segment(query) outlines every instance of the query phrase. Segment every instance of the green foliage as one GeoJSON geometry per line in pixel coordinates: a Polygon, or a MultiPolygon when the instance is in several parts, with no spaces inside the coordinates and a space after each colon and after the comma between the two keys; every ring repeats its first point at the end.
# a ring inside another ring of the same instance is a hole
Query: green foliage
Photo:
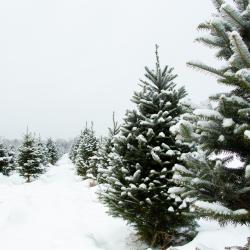
{"type": "Polygon", "coordinates": [[[214,1],[217,12],[212,19],[207,22],[200,25],[198,28],[210,33],[196,39],[196,40],[211,48],[216,48],[217,50],[216,56],[220,59],[226,60],[227,64],[221,68],[217,69],[203,63],[195,62],[189,62],[188,65],[200,70],[215,74],[218,78],[218,82],[232,87],[244,98],[248,97],[250,92],[250,79],[248,70],[250,61],[249,47],[250,43],[250,10],[248,1],[244,0],[234,1],[236,6],[232,6],[224,1],[214,1]]]}
{"type": "MultiPolygon", "coordinates": [[[[77,150],[79,146],[81,138],[79,137],[77,138],[75,138],[71,146],[69,154],[69,157],[74,164],[76,159],[77,154],[77,150]]],[[[81,133],[82,135],[82,132],[81,133]]]]}
{"type": "Polygon", "coordinates": [[[8,176],[15,168],[14,155],[12,150],[2,143],[0,143],[0,173],[2,173],[4,175],[8,176]]]}
{"type": "Polygon", "coordinates": [[[91,164],[96,170],[97,171],[96,176],[98,183],[106,183],[106,180],[109,174],[110,160],[110,154],[111,154],[114,147],[114,137],[118,134],[120,130],[120,126],[118,124],[116,120],[115,122],[114,112],[113,115],[113,126],[107,130],[109,131],[109,132],[107,137],[104,138],[100,141],[99,146],[95,154],[91,159],[91,164]]]}
{"type": "Polygon", "coordinates": [[[174,245],[182,244],[193,238],[195,234],[194,230],[195,224],[189,211],[187,200],[182,200],[178,195],[169,195],[168,190],[174,185],[171,181],[172,177],[172,169],[175,164],[181,162],[180,157],[182,153],[189,150],[185,145],[180,145],[172,136],[170,132],[170,127],[178,122],[179,117],[184,111],[184,107],[180,102],[182,98],[186,96],[185,88],[176,89],[176,84],[172,81],[177,77],[173,73],[173,69],[167,66],[162,69],[160,67],[158,53],[156,52],[157,59],[156,70],[149,70],[146,66],[146,80],[142,81],[141,90],[134,93],[132,100],[136,105],[136,110],[127,111],[124,122],[120,128],[120,134],[114,138],[114,148],[110,154],[110,167],[106,176],[105,183],[107,183],[105,190],[99,194],[101,201],[109,207],[109,211],[111,215],[121,217],[133,225],[142,239],[153,246],[161,245],[163,247],[174,245]]]}
{"type": "Polygon", "coordinates": [[[174,194],[181,195],[182,198],[193,197],[193,204],[198,216],[216,219],[222,224],[229,222],[245,224],[250,222],[250,213],[248,212],[250,209],[250,176],[247,176],[246,168],[239,168],[231,169],[227,167],[228,162],[233,158],[229,157],[214,159],[209,159],[209,156],[203,152],[199,152],[199,154],[195,153],[190,153],[185,156],[185,166],[181,165],[176,165],[174,169],[175,173],[173,180],[182,188],[173,191],[174,194]]]}
{"type": "Polygon", "coordinates": [[[49,138],[47,141],[46,146],[47,150],[47,154],[48,162],[52,164],[53,165],[57,162],[59,158],[59,154],[58,149],[56,143],[51,139],[53,138],[49,138]]]}
{"type": "Polygon", "coordinates": [[[77,174],[81,176],[85,179],[90,178],[95,178],[96,174],[96,169],[91,167],[90,163],[91,157],[93,157],[95,150],[96,152],[97,145],[97,141],[93,128],[89,128],[87,126],[81,134],[78,148],[76,152],[77,152],[76,159],[75,157],[75,162],[77,173],[77,174]]]}
{"type": "Polygon", "coordinates": [[[249,68],[250,64],[250,55],[249,51],[250,45],[250,21],[248,13],[250,8],[249,2],[244,0],[237,0],[234,7],[222,1],[216,1],[217,14],[215,18],[211,21],[201,25],[202,28],[210,32],[208,37],[197,39],[211,47],[216,47],[219,51],[216,56],[225,60],[223,68],[217,69],[198,63],[188,63],[190,65],[217,75],[219,78],[218,82],[223,83],[229,86],[233,87],[233,91],[223,94],[218,94],[210,98],[216,102],[216,106],[207,108],[197,109],[192,114],[184,115],[177,134],[177,138],[186,143],[196,142],[198,144],[192,149],[200,153],[188,153],[182,157],[186,166],[176,166],[175,169],[174,181],[182,188],[172,193],[181,195],[183,197],[192,197],[195,201],[193,205],[199,215],[205,217],[214,218],[223,224],[228,222],[241,223],[250,223],[250,177],[249,172],[250,156],[249,152],[250,146],[250,74],[249,68]],[[228,168],[228,161],[235,155],[242,162],[232,168],[228,168]]]}
{"type": "Polygon", "coordinates": [[[22,145],[19,147],[18,152],[19,150],[17,161],[19,168],[20,175],[24,177],[27,181],[29,183],[32,179],[37,177],[44,172],[43,157],[41,152],[41,148],[38,146],[37,141],[33,135],[31,133],[27,132],[24,137],[22,145]]]}
{"type": "Polygon", "coordinates": [[[38,147],[39,157],[41,158],[41,162],[43,166],[47,166],[48,164],[48,152],[47,148],[45,144],[41,139],[40,136],[36,141],[38,147]]]}

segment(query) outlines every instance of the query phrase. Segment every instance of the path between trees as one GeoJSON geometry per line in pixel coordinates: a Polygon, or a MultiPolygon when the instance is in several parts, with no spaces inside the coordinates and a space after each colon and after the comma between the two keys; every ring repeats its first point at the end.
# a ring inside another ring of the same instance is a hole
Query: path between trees
{"type": "Polygon", "coordinates": [[[105,209],[98,201],[95,194],[96,187],[90,189],[86,182],[82,182],[75,174],[74,167],[66,154],[60,161],[37,180],[31,183],[24,183],[20,177],[13,176],[8,179],[0,180],[0,250],[7,250],[98,250],[102,249],[109,250],[122,250],[135,249],[135,246],[128,246],[126,242],[131,235],[131,231],[122,220],[112,218],[105,213],[105,209]]]}

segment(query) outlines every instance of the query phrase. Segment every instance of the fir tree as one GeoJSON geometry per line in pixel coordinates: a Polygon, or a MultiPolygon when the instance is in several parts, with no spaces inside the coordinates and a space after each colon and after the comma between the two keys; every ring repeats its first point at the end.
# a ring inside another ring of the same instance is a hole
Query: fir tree
{"type": "Polygon", "coordinates": [[[114,139],[117,134],[118,136],[119,130],[120,132],[120,127],[115,119],[114,112],[113,114],[113,125],[112,127],[108,129],[108,136],[103,139],[98,150],[96,155],[94,156],[96,162],[94,163],[96,167],[97,171],[97,179],[98,183],[106,183],[106,180],[109,174],[110,160],[110,154],[112,153],[114,146],[114,139]]]}
{"type": "Polygon", "coordinates": [[[96,181],[97,181],[98,177],[98,168],[103,160],[103,149],[105,145],[106,138],[101,138],[101,139],[97,141],[96,145],[96,149],[93,153],[93,157],[92,155],[89,159],[89,168],[91,171],[92,172],[88,171],[88,178],[92,179],[96,181]],[[92,174],[89,174],[90,173],[92,174]]]}
{"type": "Polygon", "coordinates": [[[16,150],[14,146],[13,145],[9,145],[7,148],[8,150],[8,154],[10,158],[9,164],[10,164],[11,171],[17,170],[16,169],[16,155],[17,157],[16,152],[16,150]]]}
{"type": "Polygon", "coordinates": [[[211,47],[215,47],[219,49],[216,56],[225,60],[225,66],[219,69],[213,68],[201,63],[188,63],[196,68],[205,70],[218,76],[218,81],[234,88],[232,91],[211,97],[211,99],[217,101],[216,107],[208,109],[198,109],[194,111],[194,115],[188,115],[181,124],[179,133],[184,141],[198,141],[198,148],[202,150],[200,154],[194,153],[187,154],[185,158],[187,168],[183,167],[176,168],[176,172],[175,179],[176,183],[183,188],[178,191],[184,196],[193,197],[198,200],[194,203],[195,207],[200,215],[214,218],[223,223],[232,221],[236,223],[250,223],[250,176],[249,172],[250,156],[249,150],[250,146],[250,73],[249,69],[250,63],[250,55],[249,51],[250,45],[249,35],[250,29],[250,5],[248,1],[244,0],[237,0],[234,7],[222,0],[218,1],[214,1],[217,11],[215,17],[209,22],[200,25],[199,27],[207,30],[211,33],[197,40],[211,47]],[[226,166],[234,154],[242,161],[242,165],[237,166],[233,169],[226,166]],[[221,153],[229,155],[229,157],[218,157],[221,153]]]}
{"type": "Polygon", "coordinates": [[[41,152],[41,148],[37,145],[37,141],[31,133],[27,132],[24,137],[22,145],[19,147],[18,151],[19,151],[18,155],[17,162],[19,166],[19,170],[21,175],[22,176],[29,182],[34,178],[38,177],[38,176],[44,172],[43,159],[41,152]]]}
{"type": "Polygon", "coordinates": [[[93,126],[90,128],[86,127],[80,136],[80,140],[75,161],[76,168],[77,170],[77,174],[83,177],[84,179],[89,178],[94,178],[95,173],[95,169],[92,169],[90,164],[90,160],[96,150],[97,144],[97,140],[94,133],[93,126]]]}
{"type": "Polygon", "coordinates": [[[76,157],[77,155],[77,151],[80,143],[81,137],[82,133],[83,134],[81,131],[81,135],[79,137],[75,138],[71,146],[69,154],[69,157],[74,164],[75,164],[76,157]]]}
{"type": "Polygon", "coordinates": [[[157,52],[156,50],[157,61],[156,66],[156,70],[150,70],[146,67],[146,80],[142,82],[141,91],[134,93],[132,100],[137,106],[137,110],[127,111],[119,136],[116,136],[114,142],[114,149],[111,155],[111,166],[106,181],[109,187],[105,191],[100,193],[100,198],[109,208],[110,215],[121,217],[133,225],[142,239],[153,246],[160,245],[164,247],[171,245],[183,244],[194,236],[194,230],[195,224],[189,211],[188,206],[188,201],[180,199],[178,195],[171,195],[167,192],[173,185],[172,180],[172,170],[174,165],[181,162],[180,157],[182,153],[189,149],[175,141],[170,132],[170,127],[178,122],[179,116],[185,111],[180,101],[187,95],[184,87],[177,89],[174,80],[177,76],[173,73],[173,69],[167,66],[161,69],[157,52]]]}
{"type": "Polygon", "coordinates": [[[1,142],[0,143],[0,173],[7,176],[9,175],[11,171],[13,171],[15,167],[14,160],[14,155],[12,150],[11,150],[5,145],[1,142]]]}
{"type": "Polygon", "coordinates": [[[119,132],[119,126],[116,120],[113,112],[113,126],[110,128],[108,128],[108,136],[106,137],[100,138],[102,139],[98,141],[96,149],[93,156],[90,159],[90,167],[92,170],[92,175],[94,180],[97,180],[98,183],[105,183],[106,181],[107,175],[109,174],[110,156],[109,154],[111,153],[114,146],[113,143],[114,136],[116,136],[119,132]]]}
{"type": "Polygon", "coordinates": [[[39,157],[41,158],[41,162],[43,166],[47,166],[48,164],[48,152],[47,148],[45,144],[40,137],[39,137],[36,142],[38,147],[38,151],[40,155],[39,157]]]}
{"type": "Polygon", "coordinates": [[[53,165],[57,162],[59,158],[59,154],[57,146],[53,140],[51,139],[53,138],[49,138],[47,141],[46,145],[47,149],[48,162],[52,164],[53,165]]]}
{"type": "MultiPolygon", "coordinates": [[[[233,93],[241,96],[244,98],[248,98],[250,89],[249,84],[249,62],[250,58],[249,54],[250,38],[249,34],[250,28],[249,24],[250,22],[250,9],[248,0],[235,0],[235,6],[230,5],[223,0],[213,0],[217,11],[211,20],[199,25],[199,29],[207,31],[210,34],[197,38],[197,41],[202,43],[211,48],[216,48],[217,50],[216,57],[227,62],[223,67],[215,68],[199,62],[189,62],[188,65],[197,69],[206,71],[213,74],[218,78],[218,82],[222,83],[234,88],[233,93]]],[[[219,99],[220,95],[213,98],[219,99]]]]}

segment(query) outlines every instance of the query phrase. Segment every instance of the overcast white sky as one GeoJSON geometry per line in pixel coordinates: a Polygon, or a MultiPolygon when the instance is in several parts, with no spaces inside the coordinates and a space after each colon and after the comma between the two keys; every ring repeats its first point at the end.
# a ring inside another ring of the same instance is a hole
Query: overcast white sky
{"type": "Polygon", "coordinates": [[[62,138],[75,137],[87,121],[94,121],[98,134],[104,134],[111,123],[112,111],[116,112],[118,118],[121,119],[126,110],[132,106],[130,101],[133,91],[137,88],[138,80],[144,75],[144,65],[154,66],[154,44],[159,43],[161,63],[174,66],[179,76],[178,81],[179,85],[185,85],[191,98],[196,102],[206,99],[209,95],[222,90],[214,78],[186,68],[186,62],[193,59],[199,59],[209,63],[214,63],[213,51],[193,42],[198,33],[195,28],[202,21],[208,19],[213,11],[211,0],[191,0],[187,1],[165,0],[42,0],[38,1],[30,0],[9,0],[0,2],[0,113],[1,117],[0,126],[0,135],[9,138],[21,137],[27,125],[33,131],[40,133],[44,138],[49,136],[62,138]]]}

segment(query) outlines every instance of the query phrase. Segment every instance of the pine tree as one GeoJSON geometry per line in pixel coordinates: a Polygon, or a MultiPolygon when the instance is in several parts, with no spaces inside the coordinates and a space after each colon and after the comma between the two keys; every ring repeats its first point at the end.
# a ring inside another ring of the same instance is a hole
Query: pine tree
{"type": "MultiPolygon", "coordinates": [[[[250,28],[249,24],[250,22],[250,15],[249,0],[234,0],[235,6],[230,5],[223,0],[212,0],[217,10],[212,19],[199,25],[199,29],[207,31],[210,34],[197,38],[197,41],[202,43],[211,48],[217,48],[216,58],[221,59],[227,62],[223,67],[217,68],[212,67],[200,62],[189,62],[188,65],[197,69],[213,74],[218,78],[218,82],[222,83],[234,88],[233,93],[244,98],[248,98],[250,89],[249,84],[249,54],[250,38],[249,34],[250,28]]],[[[213,98],[217,99],[220,98],[220,94],[213,98]]]]}
{"type": "Polygon", "coordinates": [[[16,169],[16,148],[12,145],[10,145],[7,147],[8,151],[9,161],[11,171],[15,171],[16,169]]]}
{"type": "Polygon", "coordinates": [[[250,73],[249,69],[250,63],[250,36],[250,5],[248,0],[237,0],[234,7],[226,3],[222,0],[214,1],[217,11],[215,18],[209,22],[200,25],[200,28],[210,31],[210,34],[198,39],[198,41],[202,42],[209,46],[218,48],[217,57],[225,60],[225,66],[219,69],[213,68],[201,63],[188,63],[196,68],[205,70],[218,76],[218,81],[234,88],[232,91],[210,97],[218,103],[215,108],[195,110],[193,115],[184,116],[184,120],[181,124],[179,133],[184,141],[188,142],[195,140],[198,144],[199,154],[195,153],[190,153],[185,156],[186,166],[176,167],[175,182],[182,187],[178,193],[185,197],[192,197],[196,199],[194,206],[201,216],[207,216],[218,220],[223,223],[232,221],[236,223],[250,223],[250,153],[250,73]],[[228,163],[234,154],[241,160],[242,164],[232,169],[227,167],[228,163]],[[228,155],[230,157],[220,157],[221,153],[228,155]]]}
{"type": "Polygon", "coordinates": [[[102,141],[95,157],[96,161],[94,164],[96,166],[97,172],[97,179],[98,183],[106,183],[106,180],[109,174],[110,160],[111,156],[114,146],[114,139],[117,134],[118,136],[119,130],[120,132],[120,127],[115,119],[114,112],[113,114],[113,125],[112,127],[108,129],[108,136],[103,139],[102,141]]]}
{"type": "Polygon", "coordinates": [[[15,168],[14,159],[13,151],[12,151],[5,145],[1,142],[0,143],[0,173],[2,173],[4,175],[9,176],[9,175],[14,169],[15,168]]]}
{"type": "Polygon", "coordinates": [[[48,162],[52,164],[53,165],[57,162],[59,158],[59,154],[57,146],[53,140],[51,139],[53,138],[49,138],[47,141],[46,145],[47,149],[48,162]]]}
{"type": "Polygon", "coordinates": [[[77,151],[80,143],[81,137],[82,133],[83,134],[81,131],[81,135],[79,137],[75,138],[71,146],[69,154],[69,157],[74,164],[75,164],[76,157],[77,155],[77,151]]]}
{"type": "Polygon", "coordinates": [[[97,144],[97,140],[94,133],[93,126],[90,128],[86,127],[80,137],[80,142],[77,151],[76,160],[75,158],[75,163],[77,171],[77,174],[83,177],[84,179],[89,178],[94,178],[95,173],[94,172],[95,170],[91,168],[90,161],[91,158],[96,150],[97,144]]]}
{"type": "Polygon", "coordinates": [[[92,178],[98,182],[99,184],[101,183],[105,183],[106,178],[109,173],[110,158],[109,154],[111,153],[114,146],[113,143],[114,136],[116,136],[119,132],[119,126],[116,120],[113,112],[113,126],[110,128],[108,128],[108,136],[106,137],[100,138],[102,139],[98,141],[94,154],[90,159],[90,167],[92,170],[92,178]]]}
{"type": "Polygon", "coordinates": [[[100,198],[109,208],[110,215],[121,217],[133,225],[142,239],[153,246],[160,245],[164,247],[171,245],[183,244],[194,236],[194,230],[195,224],[189,211],[188,204],[188,200],[182,200],[178,195],[169,195],[168,190],[174,185],[171,181],[172,177],[172,169],[174,165],[181,162],[180,155],[189,149],[175,141],[170,132],[170,127],[177,123],[180,116],[185,110],[183,105],[181,105],[181,100],[187,95],[184,87],[177,89],[174,80],[177,76],[173,72],[173,68],[165,67],[162,70],[159,63],[158,53],[156,49],[157,62],[156,65],[156,70],[150,70],[146,67],[146,80],[142,81],[141,91],[134,93],[132,100],[136,105],[136,110],[127,111],[119,136],[116,136],[114,142],[114,150],[111,155],[111,167],[106,180],[108,187],[105,191],[100,193],[100,198]]]}
{"type": "Polygon", "coordinates": [[[38,177],[38,176],[44,172],[43,159],[41,155],[40,147],[37,145],[37,141],[36,139],[31,133],[27,132],[24,137],[22,145],[19,147],[18,151],[19,151],[18,155],[17,162],[19,166],[19,170],[21,175],[22,176],[29,182],[34,178],[38,177]]]}
{"type": "Polygon", "coordinates": [[[43,166],[47,166],[48,164],[48,152],[47,148],[45,144],[39,136],[36,142],[36,143],[38,147],[38,151],[40,155],[39,157],[41,158],[41,163],[43,166]]]}
{"type": "Polygon", "coordinates": [[[103,160],[103,149],[105,145],[106,138],[101,138],[101,139],[97,141],[96,145],[96,149],[93,153],[93,157],[92,155],[89,159],[89,168],[91,171],[92,172],[88,171],[88,178],[89,178],[93,180],[97,181],[98,177],[98,168],[101,163],[103,160]],[[92,174],[89,174],[90,173],[92,174]]]}

